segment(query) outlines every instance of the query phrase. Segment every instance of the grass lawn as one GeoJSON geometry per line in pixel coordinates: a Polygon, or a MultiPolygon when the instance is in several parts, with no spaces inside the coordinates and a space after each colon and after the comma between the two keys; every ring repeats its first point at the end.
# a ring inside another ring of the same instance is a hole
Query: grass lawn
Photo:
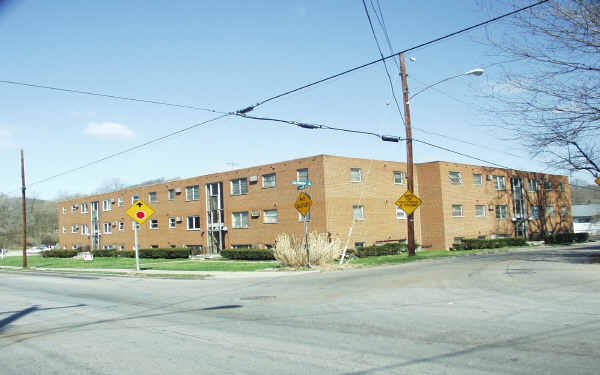
{"type": "MultiPolygon", "coordinates": [[[[197,261],[170,259],[140,259],[140,268],[144,269],[186,271],[253,271],[276,268],[279,269],[279,264],[273,261],[269,262],[249,262],[225,260],[213,260],[197,261]]],[[[110,269],[136,269],[135,258],[107,257],[97,257],[92,261],[87,261],[69,258],[44,258],[40,256],[28,256],[28,267],[56,268],[87,268],[110,269]]],[[[22,266],[22,256],[15,256],[0,259],[0,266],[22,266]]]]}
{"type": "Polygon", "coordinates": [[[350,261],[348,264],[353,265],[367,267],[390,264],[404,263],[422,260],[446,257],[461,256],[475,254],[482,254],[493,252],[509,251],[511,248],[497,248],[495,249],[469,250],[451,251],[425,251],[417,252],[414,257],[410,257],[406,254],[374,257],[360,258],[356,258],[350,261]]]}

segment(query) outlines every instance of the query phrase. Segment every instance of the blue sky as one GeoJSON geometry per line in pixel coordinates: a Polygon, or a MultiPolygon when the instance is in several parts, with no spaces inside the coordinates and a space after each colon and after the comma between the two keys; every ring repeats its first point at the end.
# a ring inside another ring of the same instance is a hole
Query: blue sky
{"type": "MultiPolygon", "coordinates": [[[[191,1],[149,1],[55,2],[26,0],[7,2],[0,9],[1,80],[18,81],[213,108],[225,112],[237,110],[273,95],[377,58],[378,54],[361,1],[231,1],[213,2],[191,1]]],[[[212,113],[0,84],[0,192],[17,195],[20,184],[19,149],[24,149],[29,184],[168,133],[211,118],[212,113]]],[[[115,178],[128,185],[155,178],[189,177],[318,154],[406,161],[404,144],[384,143],[373,137],[320,130],[309,130],[235,118],[225,118],[163,141],[43,183],[30,185],[29,195],[50,200],[64,193],[89,193],[115,178]]],[[[543,163],[531,159],[518,143],[500,140],[508,136],[489,126],[495,122],[481,107],[488,105],[481,93],[496,83],[503,64],[488,68],[483,76],[455,78],[423,93],[411,101],[411,116],[416,138],[518,169],[548,171],[543,163]],[[423,132],[419,129],[446,135],[439,136],[423,132]]],[[[251,114],[268,116],[403,136],[402,122],[394,106],[382,64],[378,64],[263,105],[251,114]]],[[[489,18],[484,1],[430,1],[416,2],[379,0],[394,50],[401,50],[489,18]]],[[[484,43],[484,28],[409,53],[416,61],[407,61],[410,91],[414,93],[425,85],[468,70],[501,62],[484,43]]],[[[481,162],[415,143],[415,162],[442,160],[473,164],[481,162]]],[[[388,64],[399,96],[401,92],[395,64],[388,64]]],[[[488,27],[488,32],[499,33],[506,31],[501,23],[488,27]]],[[[494,3],[494,15],[510,9],[494,3]]]]}

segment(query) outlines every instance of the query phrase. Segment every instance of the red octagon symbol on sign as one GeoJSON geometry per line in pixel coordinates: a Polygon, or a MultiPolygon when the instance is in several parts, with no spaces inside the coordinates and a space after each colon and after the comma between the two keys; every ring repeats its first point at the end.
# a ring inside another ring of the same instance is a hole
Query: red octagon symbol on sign
{"type": "Polygon", "coordinates": [[[143,211],[140,211],[136,212],[136,217],[139,219],[143,219],[145,217],[145,213],[143,211]]]}

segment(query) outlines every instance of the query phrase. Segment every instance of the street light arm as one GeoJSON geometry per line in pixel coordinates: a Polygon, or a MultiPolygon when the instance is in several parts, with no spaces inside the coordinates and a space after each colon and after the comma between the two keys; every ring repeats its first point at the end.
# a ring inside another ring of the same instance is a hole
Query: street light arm
{"type": "Polygon", "coordinates": [[[411,95],[408,99],[409,101],[416,96],[426,90],[437,85],[447,81],[453,79],[460,77],[469,75],[473,75],[480,76],[485,71],[482,69],[473,69],[464,73],[449,77],[429,85],[416,92],[415,94],[411,95]]]}

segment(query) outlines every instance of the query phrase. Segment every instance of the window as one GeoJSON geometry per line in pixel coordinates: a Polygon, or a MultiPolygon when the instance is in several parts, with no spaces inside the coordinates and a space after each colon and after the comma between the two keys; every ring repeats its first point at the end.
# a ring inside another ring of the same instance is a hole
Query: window
{"type": "Polygon", "coordinates": [[[154,244],[150,246],[152,247],[150,248],[154,249],[158,249],[158,245],[154,244]]]}
{"type": "Polygon", "coordinates": [[[248,228],[248,213],[247,211],[245,212],[236,212],[232,213],[232,228],[236,229],[247,228],[248,228]]]}
{"type": "Polygon", "coordinates": [[[396,207],[396,219],[407,219],[407,215],[406,215],[405,211],[398,207],[396,207]]]}
{"type": "Polygon", "coordinates": [[[83,235],[89,235],[89,228],[87,224],[83,224],[82,226],[81,233],[83,235]]]}
{"type": "Polygon", "coordinates": [[[124,249],[124,245],[120,245],[119,248],[120,251],[123,251],[124,249]]]}
{"type": "Polygon", "coordinates": [[[565,192],[565,184],[562,182],[560,182],[560,190],[561,192],[565,192]]]}
{"type": "Polygon", "coordinates": [[[554,210],[552,206],[546,206],[545,208],[545,212],[546,216],[551,217],[555,216],[554,215],[554,210]]]}
{"type": "Polygon", "coordinates": [[[67,230],[66,226],[63,226],[62,228],[62,232],[65,233],[67,232],[67,230]]]}
{"type": "Polygon", "coordinates": [[[451,184],[462,184],[462,180],[461,173],[459,172],[449,172],[449,179],[451,184]]]}
{"type": "Polygon", "coordinates": [[[232,248],[235,249],[250,249],[252,248],[251,245],[243,244],[241,245],[232,245],[232,248]]]}
{"type": "Polygon", "coordinates": [[[535,219],[539,219],[540,217],[540,208],[536,206],[532,206],[531,209],[531,217],[535,219]]]}
{"type": "Polygon", "coordinates": [[[88,204],[86,203],[82,203],[81,206],[81,213],[83,214],[88,213],[88,204]]]}
{"type": "Polygon", "coordinates": [[[360,205],[354,205],[353,208],[353,219],[356,220],[364,220],[364,206],[360,205]]]}
{"type": "Polygon", "coordinates": [[[306,168],[302,169],[298,169],[297,172],[297,181],[300,182],[307,182],[309,181],[308,176],[308,169],[306,168]]]}
{"type": "Polygon", "coordinates": [[[528,191],[531,192],[537,192],[537,181],[534,179],[528,179],[528,191]]]}
{"type": "Polygon", "coordinates": [[[395,171],[394,173],[393,171],[394,184],[398,185],[402,185],[404,180],[404,173],[399,171],[395,171]]]}
{"type": "Polygon", "coordinates": [[[107,234],[113,233],[112,232],[111,223],[109,222],[103,224],[104,233],[107,234]]]}
{"type": "Polygon", "coordinates": [[[169,189],[168,192],[168,200],[174,200],[175,196],[175,190],[173,189],[169,189]]]}
{"type": "Polygon", "coordinates": [[[248,189],[247,180],[246,178],[239,178],[241,179],[237,179],[231,180],[231,195],[244,195],[248,193],[248,189]]]}
{"type": "Polygon", "coordinates": [[[507,207],[506,205],[497,205],[496,208],[496,218],[499,220],[504,220],[508,218],[508,214],[507,207]]]}
{"type": "Polygon", "coordinates": [[[463,217],[463,206],[461,205],[452,205],[452,216],[455,217],[463,217]]]}
{"type": "Polygon", "coordinates": [[[195,186],[190,186],[186,187],[186,200],[189,201],[194,201],[199,200],[199,185],[193,185],[195,186]]]}
{"type": "Polygon", "coordinates": [[[170,229],[174,229],[176,225],[176,219],[174,217],[170,217],[172,218],[169,218],[169,227],[170,229]]]}
{"type": "Polygon", "coordinates": [[[123,199],[122,197],[118,197],[117,200],[117,205],[118,207],[122,207],[123,205],[123,199]]]}
{"type": "Polygon", "coordinates": [[[76,225],[72,225],[71,232],[73,233],[77,233],[78,231],[78,226],[76,225]]]}
{"type": "Polygon", "coordinates": [[[157,199],[157,193],[155,192],[149,192],[149,201],[150,203],[155,202],[159,201],[157,199]]]}
{"type": "Polygon", "coordinates": [[[366,247],[365,246],[365,242],[355,242],[354,245],[355,249],[362,248],[366,247]]]}
{"type": "Polygon", "coordinates": [[[133,205],[138,199],[139,201],[139,196],[137,195],[132,195],[131,200],[131,204],[133,205]]]}
{"type": "Polygon", "coordinates": [[[266,223],[278,223],[278,214],[277,210],[264,210],[263,213],[263,222],[266,223]]]}
{"type": "Polygon", "coordinates": [[[360,168],[351,168],[350,172],[351,176],[351,182],[355,183],[359,183],[362,181],[361,170],[360,168]]]}
{"type": "Polygon", "coordinates": [[[72,213],[76,212],[78,207],[76,205],[72,205],[71,210],[72,213]]]}
{"type": "Polygon", "coordinates": [[[562,206],[561,209],[561,216],[563,217],[567,217],[568,215],[568,211],[566,206],[562,206]]]}
{"type": "Polygon", "coordinates": [[[62,213],[64,216],[67,212],[67,208],[66,207],[62,207],[62,213]]]}
{"type": "Polygon", "coordinates": [[[79,247],[75,244],[73,245],[72,246],[72,250],[77,250],[78,248],[79,247]]]}
{"type": "Polygon", "coordinates": [[[120,231],[124,231],[124,222],[120,221],[118,225],[118,230],[120,231]]]}
{"type": "Polygon", "coordinates": [[[103,211],[111,211],[112,209],[112,202],[109,200],[103,200],[103,211]]]}
{"type": "Polygon", "coordinates": [[[495,190],[500,191],[504,191],[506,190],[506,186],[505,177],[503,176],[494,176],[494,180],[495,190]]]}
{"type": "Polygon", "coordinates": [[[158,226],[158,220],[156,219],[151,219],[150,221],[149,228],[152,229],[156,229],[160,228],[158,226]]]}
{"type": "Polygon", "coordinates": [[[553,190],[552,189],[552,182],[550,180],[546,180],[544,184],[544,190],[549,191],[553,190]]]}
{"type": "MultiPolygon", "coordinates": [[[[298,220],[299,222],[303,222],[304,220],[304,216],[299,213],[298,214],[298,220]]],[[[306,221],[311,221],[311,213],[309,210],[307,213],[306,221]]]]}
{"type": "Polygon", "coordinates": [[[200,224],[200,216],[188,216],[187,219],[187,230],[199,230],[201,229],[200,224]]]}
{"type": "Polygon", "coordinates": [[[484,205],[476,205],[475,208],[475,216],[478,217],[485,217],[486,215],[486,206],[484,205]]]}
{"type": "Polygon", "coordinates": [[[140,226],[136,222],[132,222],[132,230],[135,230],[137,226],[138,230],[140,226]]]}
{"type": "Polygon", "coordinates": [[[473,185],[478,186],[482,186],[483,182],[483,179],[481,174],[473,174],[473,185]]]}
{"type": "Polygon", "coordinates": [[[275,187],[276,185],[276,174],[274,173],[270,174],[264,175],[262,177],[263,184],[263,188],[268,188],[275,187]]]}

